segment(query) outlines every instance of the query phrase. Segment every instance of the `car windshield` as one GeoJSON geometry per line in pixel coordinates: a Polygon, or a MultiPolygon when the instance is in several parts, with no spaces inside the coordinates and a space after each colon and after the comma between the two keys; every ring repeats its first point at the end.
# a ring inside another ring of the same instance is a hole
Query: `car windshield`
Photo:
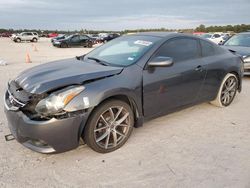
{"type": "Polygon", "coordinates": [[[157,41],[158,41],[162,39],[159,37],[147,36],[123,36],[125,37],[120,37],[113,40],[107,43],[92,51],[84,57],[87,59],[90,58],[95,58],[108,63],[112,66],[120,66],[124,67],[133,64],[141,58],[157,41]]]}
{"type": "Polygon", "coordinates": [[[230,38],[224,45],[227,46],[239,46],[250,47],[250,34],[240,34],[236,35],[230,38]]]}
{"type": "Polygon", "coordinates": [[[210,34],[202,34],[201,37],[203,38],[207,38],[205,39],[211,38],[212,35],[210,34]]]}
{"type": "Polygon", "coordinates": [[[68,35],[64,37],[66,38],[65,39],[71,38],[71,37],[75,35],[68,35]]]}

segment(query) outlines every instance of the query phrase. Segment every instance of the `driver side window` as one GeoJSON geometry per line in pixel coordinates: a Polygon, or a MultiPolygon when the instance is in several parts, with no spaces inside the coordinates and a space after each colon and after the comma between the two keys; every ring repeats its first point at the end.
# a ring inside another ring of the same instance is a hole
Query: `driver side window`
{"type": "Polygon", "coordinates": [[[76,42],[79,41],[79,36],[74,36],[71,40],[72,42],[76,42]]]}
{"type": "Polygon", "coordinates": [[[197,40],[196,39],[188,38],[178,38],[166,42],[166,43],[161,46],[156,55],[157,56],[161,56],[170,57],[172,58],[174,62],[186,61],[187,60],[198,58],[200,57],[200,53],[199,44],[197,40]]]}

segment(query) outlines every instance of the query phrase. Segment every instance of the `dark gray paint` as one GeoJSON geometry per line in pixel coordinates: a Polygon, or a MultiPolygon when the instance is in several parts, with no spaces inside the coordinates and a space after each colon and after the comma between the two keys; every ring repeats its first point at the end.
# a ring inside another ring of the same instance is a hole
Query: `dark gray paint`
{"type": "Polygon", "coordinates": [[[120,73],[123,69],[118,67],[103,66],[99,64],[80,61],[75,58],[70,59],[62,60],[49,63],[34,67],[23,72],[14,80],[27,92],[39,94],[60,88],[66,86],[76,84],[81,84],[85,81],[104,77],[109,76],[120,73]]]}
{"type": "Polygon", "coordinates": [[[242,57],[245,56],[250,56],[250,47],[236,46],[222,46],[226,49],[228,49],[234,51],[238,54],[242,56],[242,57]]]}

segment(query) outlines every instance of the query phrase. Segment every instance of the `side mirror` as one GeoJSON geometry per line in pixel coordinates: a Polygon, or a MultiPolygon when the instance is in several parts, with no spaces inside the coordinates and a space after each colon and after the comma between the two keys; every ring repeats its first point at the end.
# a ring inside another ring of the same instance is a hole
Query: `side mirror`
{"type": "Polygon", "coordinates": [[[172,58],[168,57],[160,56],[158,56],[154,58],[148,63],[149,68],[150,67],[168,67],[173,65],[173,63],[174,63],[172,58]]]}

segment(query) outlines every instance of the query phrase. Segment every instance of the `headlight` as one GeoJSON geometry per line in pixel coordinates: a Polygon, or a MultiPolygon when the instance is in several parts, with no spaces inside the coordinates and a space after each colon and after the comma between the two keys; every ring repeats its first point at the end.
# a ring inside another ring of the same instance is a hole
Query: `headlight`
{"type": "Polygon", "coordinates": [[[83,86],[79,86],[77,87],[69,87],[65,89],[53,93],[46,98],[40,101],[35,108],[35,111],[39,113],[39,114],[48,115],[52,115],[57,113],[63,110],[66,105],[76,96],[86,88],[83,86]]]}

